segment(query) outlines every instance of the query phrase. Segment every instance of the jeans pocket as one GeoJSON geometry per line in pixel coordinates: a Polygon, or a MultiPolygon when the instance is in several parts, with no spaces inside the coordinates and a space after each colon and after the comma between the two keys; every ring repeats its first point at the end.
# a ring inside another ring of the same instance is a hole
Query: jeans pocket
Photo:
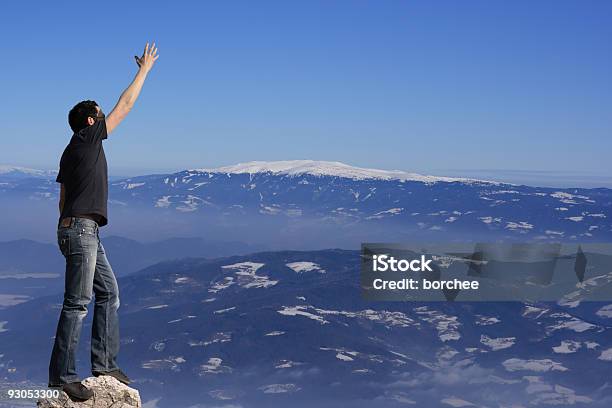
{"type": "Polygon", "coordinates": [[[76,228],[78,231],[79,235],[83,234],[84,235],[88,235],[95,236],[96,234],[96,230],[94,226],[88,225],[77,225],[76,228]]]}

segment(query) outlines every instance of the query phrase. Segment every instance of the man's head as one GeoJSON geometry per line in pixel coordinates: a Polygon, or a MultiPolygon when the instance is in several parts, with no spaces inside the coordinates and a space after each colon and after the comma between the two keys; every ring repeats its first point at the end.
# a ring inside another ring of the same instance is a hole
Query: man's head
{"type": "Polygon", "coordinates": [[[103,118],[104,115],[101,109],[95,101],[89,100],[78,102],[70,111],[68,117],[69,124],[72,130],[76,133],[85,128],[94,124],[99,119],[103,118]]]}

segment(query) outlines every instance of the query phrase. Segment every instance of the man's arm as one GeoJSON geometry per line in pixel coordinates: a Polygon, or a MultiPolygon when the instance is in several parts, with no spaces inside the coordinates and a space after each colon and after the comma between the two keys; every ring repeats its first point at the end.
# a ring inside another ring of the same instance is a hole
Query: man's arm
{"type": "Polygon", "coordinates": [[[157,49],[154,42],[151,48],[147,42],[143,55],[140,59],[136,59],[139,69],[135,77],[129,86],[124,90],[115,106],[106,119],[106,124],[107,134],[110,134],[127,115],[130,111],[139,95],[147,75],[152,68],[159,55],[157,55],[157,49]]]}
{"type": "Polygon", "coordinates": [[[65,199],[65,188],[63,183],[61,183],[60,192],[59,206],[60,216],[63,210],[65,199]]]}

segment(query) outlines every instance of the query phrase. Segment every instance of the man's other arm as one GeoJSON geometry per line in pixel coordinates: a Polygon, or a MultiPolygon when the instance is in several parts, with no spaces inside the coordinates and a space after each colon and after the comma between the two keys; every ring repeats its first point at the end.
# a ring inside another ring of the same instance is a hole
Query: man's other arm
{"type": "Polygon", "coordinates": [[[115,106],[106,119],[106,126],[107,134],[110,134],[127,115],[131,110],[135,103],[140,93],[147,75],[152,68],[159,55],[157,55],[157,49],[154,42],[151,48],[147,42],[143,55],[140,59],[137,58],[139,69],[135,77],[129,86],[124,90],[115,106]]]}
{"type": "Polygon", "coordinates": [[[60,189],[60,193],[59,206],[60,216],[62,212],[65,200],[65,188],[63,183],[62,182],[60,189]]]}

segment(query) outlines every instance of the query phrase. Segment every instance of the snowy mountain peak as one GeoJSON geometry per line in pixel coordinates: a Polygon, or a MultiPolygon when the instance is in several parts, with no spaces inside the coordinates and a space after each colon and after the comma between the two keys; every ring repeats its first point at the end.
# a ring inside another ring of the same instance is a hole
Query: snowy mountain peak
{"type": "Polygon", "coordinates": [[[7,165],[0,164],[0,175],[9,176],[18,176],[41,177],[48,177],[57,173],[56,171],[50,170],[44,170],[28,168],[19,166],[7,165]]]}
{"type": "Polygon", "coordinates": [[[372,179],[391,180],[431,182],[482,182],[491,183],[486,181],[463,178],[456,178],[425,175],[398,170],[388,170],[354,167],[341,162],[333,161],[298,160],[289,160],[285,161],[253,161],[215,168],[207,168],[193,169],[189,171],[216,173],[240,174],[245,173],[270,173],[278,175],[288,175],[293,176],[307,174],[319,176],[330,176],[357,179],[372,179]]]}

